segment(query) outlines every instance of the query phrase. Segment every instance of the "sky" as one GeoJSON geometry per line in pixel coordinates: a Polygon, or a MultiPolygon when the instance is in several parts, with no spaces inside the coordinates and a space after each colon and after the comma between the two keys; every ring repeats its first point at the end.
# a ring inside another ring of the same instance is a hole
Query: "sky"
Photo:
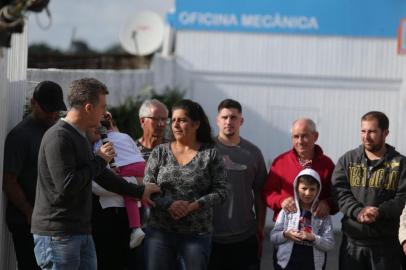
{"type": "Polygon", "coordinates": [[[28,36],[29,44],[43,42],[53,47],[65,50],[69,48],[72,37],[74,32],[75,39],[85,40],[92,49],[103,50],[114,44],[119,43],[119,33],[124,24],[133,16],[142,11],[151,10],[163,15],[174,6],[174,0],[117,0],[113,1],[109,0],[50,0],[49,7],[52,19],[49,29],[42,29],[40,25],[47,25],[49,20],[44,11],[38,14],[30,12],[28,16],[28,36]]]}

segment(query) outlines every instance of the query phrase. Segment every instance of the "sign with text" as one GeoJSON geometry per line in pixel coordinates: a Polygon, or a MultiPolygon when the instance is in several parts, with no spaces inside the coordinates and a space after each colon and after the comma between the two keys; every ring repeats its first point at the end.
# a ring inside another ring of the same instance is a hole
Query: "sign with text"
{"type": "Polygon", "coordinates": [[[406,0],[305,0],[204,0],[176,0],[176,11],[167,18],[172,27],[177,29],[211,31],[252,32],[290,33],[301,34],[328,35],[353,36],[378,37],[396,38],[398,25],[401,18],[406,17],[406,0]]]}

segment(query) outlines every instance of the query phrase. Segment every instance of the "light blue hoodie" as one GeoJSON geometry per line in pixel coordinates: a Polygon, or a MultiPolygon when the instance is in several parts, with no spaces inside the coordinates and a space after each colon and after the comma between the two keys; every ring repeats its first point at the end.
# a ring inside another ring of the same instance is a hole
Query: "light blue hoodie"
{"type": "MultiPolygon", "coordinates": [[[[314,210],[321,190],[321,183],[319,174],[312,169],[303,169],[296,177],[294,183],[294,195],[297,212],[287,214],[284,210],[281,210],[278,216],[270,237],[272,243],[274,243],[277,250],[277,261],[278,265],[284,268],[288,265],[293,249],[294,242],[284,237],[282,232],[292,229],[299,229],[300,212],[299,201],[297,190],[298,184],[297,179],[303,175],[310,175],[318,181],[320,185],[318,192],[312,204],[311,210],[314,210]]],[[[313,243],[313,250],[315,270],[321,270],[325,262],[326,257],[325,252],[333,249],[335,242],[332,227],[331,216],[321,219],[312,215],[311,223],[312,231],[315,236],[315,240],[313,243]]]]}

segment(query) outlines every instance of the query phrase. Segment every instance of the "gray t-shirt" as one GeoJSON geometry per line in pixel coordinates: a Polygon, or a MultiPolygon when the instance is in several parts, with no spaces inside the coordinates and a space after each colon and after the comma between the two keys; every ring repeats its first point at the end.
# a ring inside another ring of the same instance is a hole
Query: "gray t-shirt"
{"type": "Polygon", "coordinates": [[[216,138],[215,140],[218,153],[222,156],[227,172],[227,182],[230,188],[230,192],[229,197],[224,204],[215,207],[213,223],[214,230],[213,241],[221,243],[232,243],[241,241],[250,237],[256,233],[257,227],[256,219],[254,209],[254,192],[262,190],[267,174],[265,162],[261,152],[257,146],[242,138],[238,146],[228,146],[223,144],[216,138]]]}

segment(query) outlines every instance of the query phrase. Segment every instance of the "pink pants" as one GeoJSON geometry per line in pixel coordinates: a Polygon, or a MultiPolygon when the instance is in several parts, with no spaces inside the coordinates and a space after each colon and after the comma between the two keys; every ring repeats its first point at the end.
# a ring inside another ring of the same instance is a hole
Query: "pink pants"
{"type": "MultiPolygon", "coordinates": [[[[137,228],[141,227],[140,215],[138,206],[138,202],[132,197],[124,196],[124,202],[126,209],[128,217],[129,223],[129,227],[132,228],[137,228]]],[[[120,176],[144,177],[144,173],[146,164],[145,162],[136,162],[138,163],[134,163],[119,167],[119,172],[120,176]]]]}

